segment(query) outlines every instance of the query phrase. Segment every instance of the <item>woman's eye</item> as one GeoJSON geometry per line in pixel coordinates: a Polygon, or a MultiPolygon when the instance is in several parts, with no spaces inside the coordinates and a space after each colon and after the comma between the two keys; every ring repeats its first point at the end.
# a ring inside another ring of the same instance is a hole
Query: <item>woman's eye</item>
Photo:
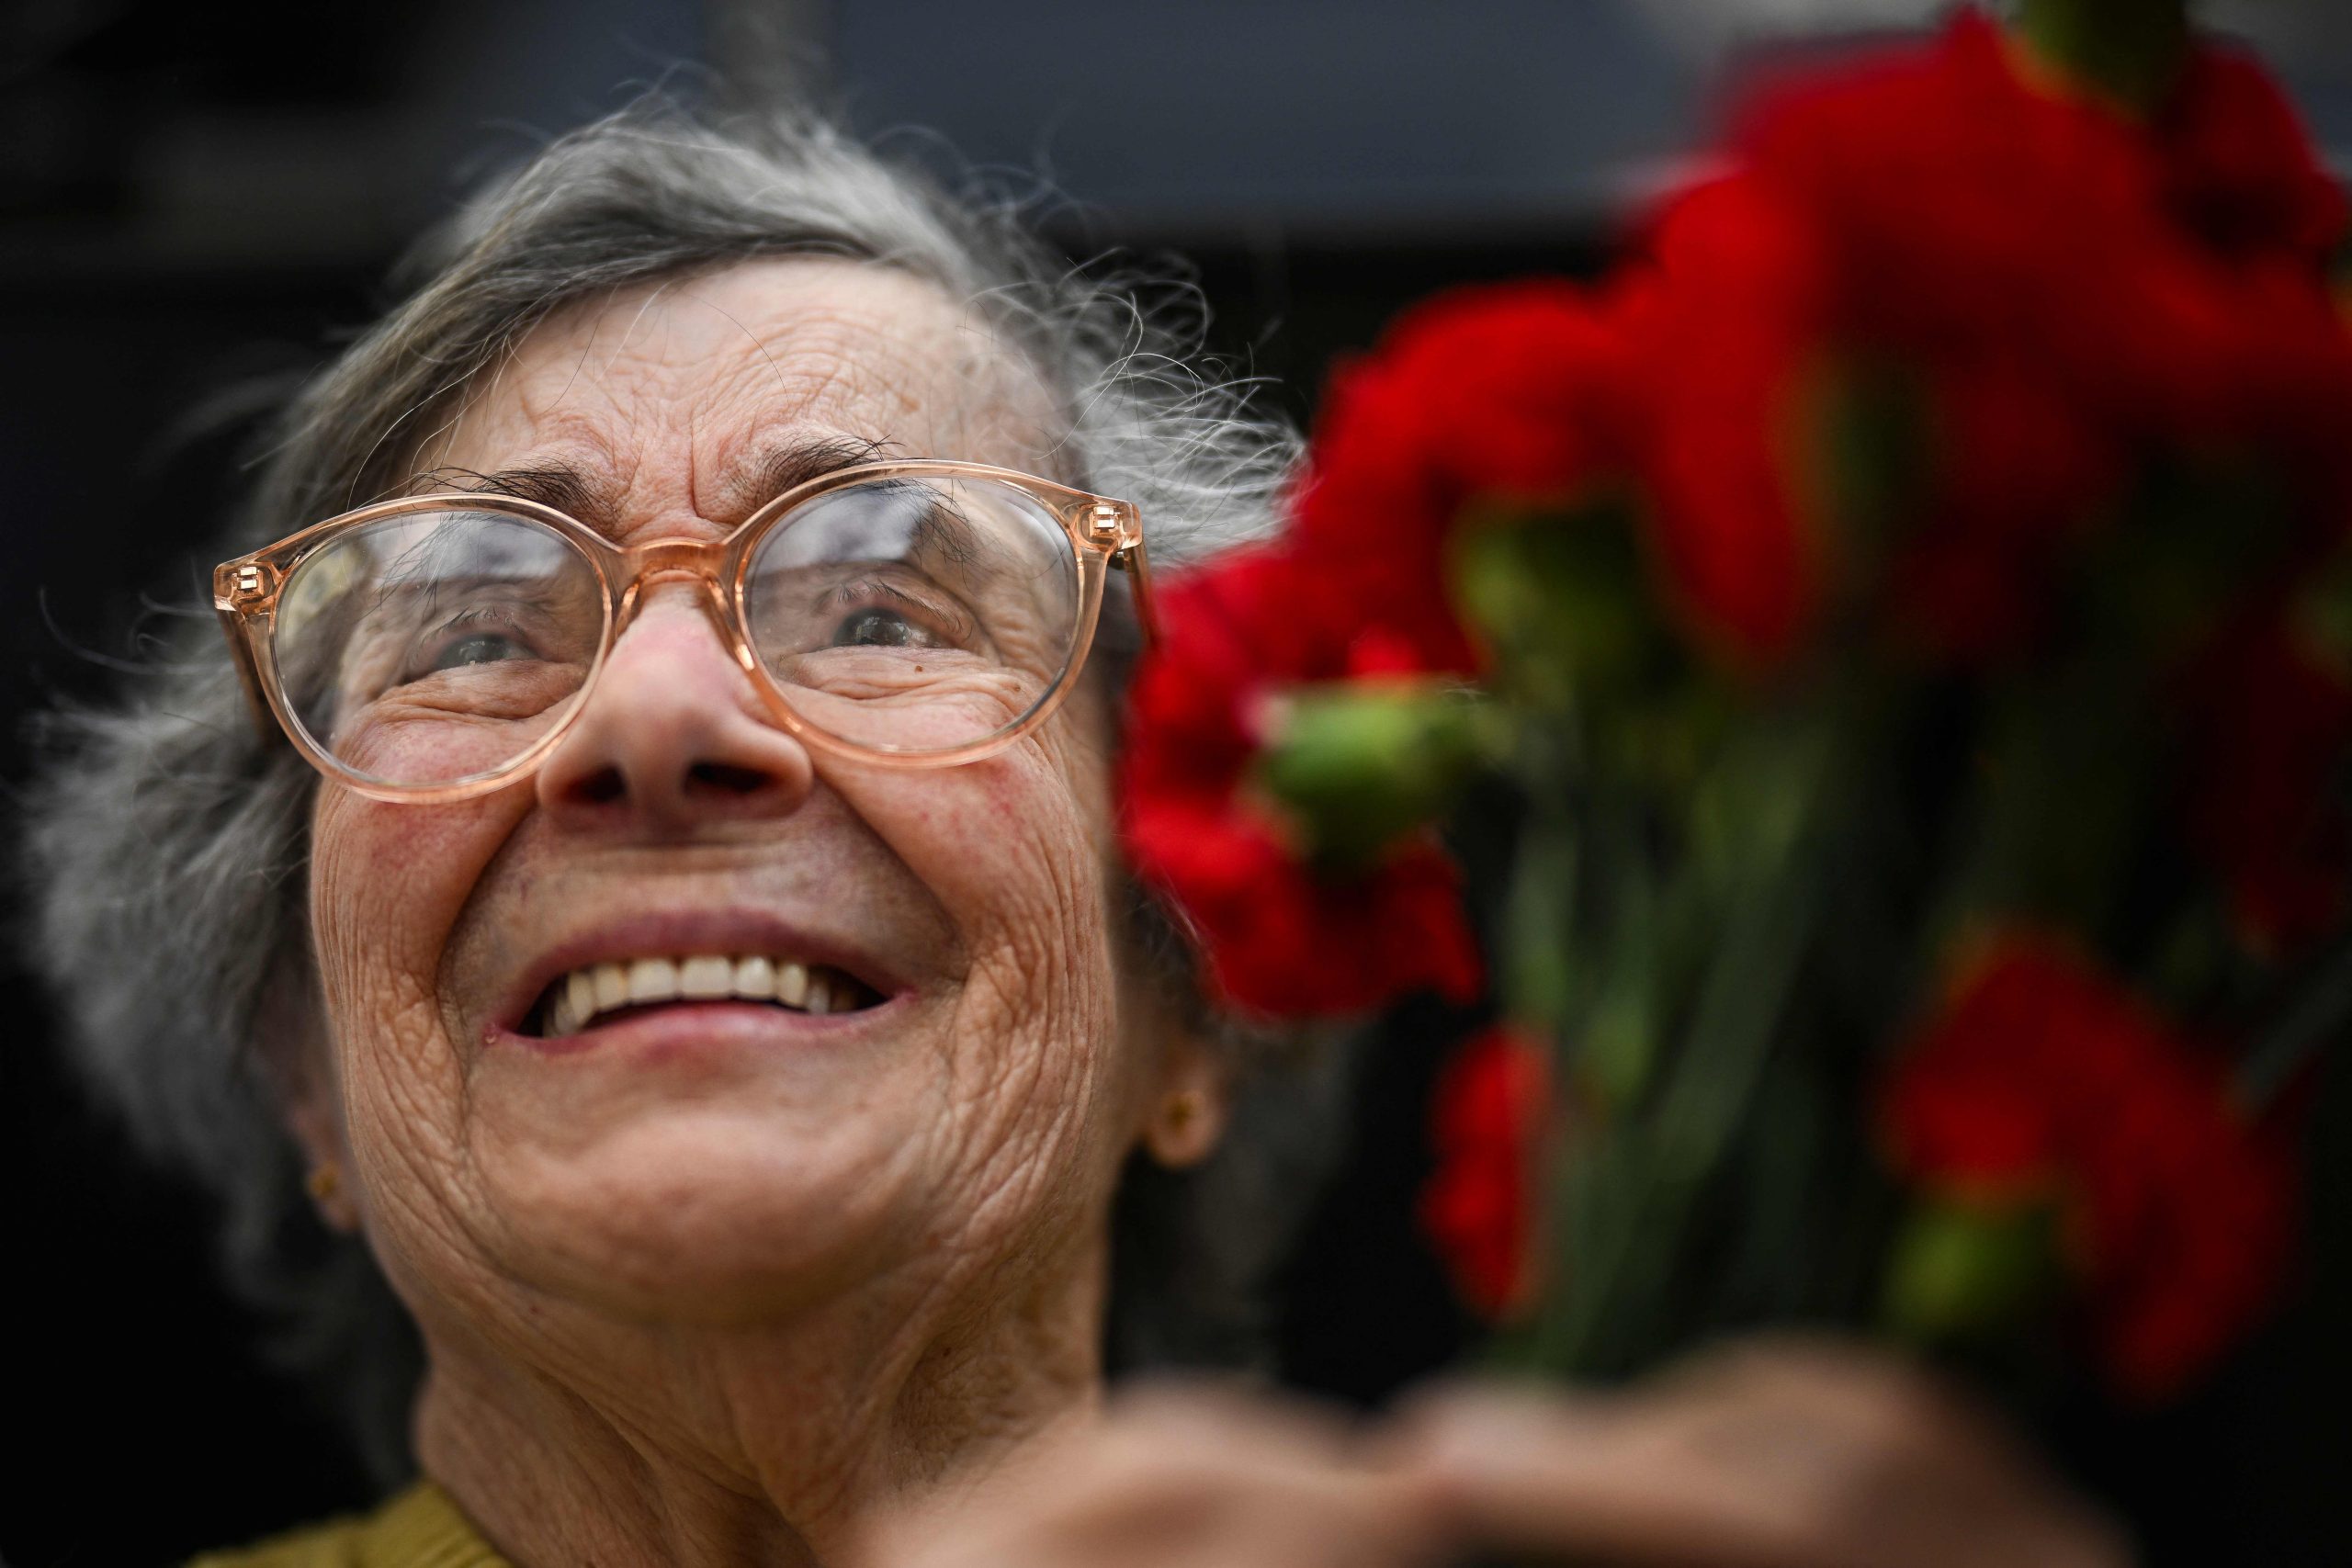
{"type": "Polygon", "coordinates": [[[528,650],[513,638],[497,633],[481,632],[450,642],[438,651],[427,668],[431,672],[531,656],[528,650]]]}
{"type": "Polygon", "coordinates": [[[832,646],[927,648],[943,646],[936,634],[893,610],[871,606],[846,616],[837,626],[832,637],[832,646]]]}

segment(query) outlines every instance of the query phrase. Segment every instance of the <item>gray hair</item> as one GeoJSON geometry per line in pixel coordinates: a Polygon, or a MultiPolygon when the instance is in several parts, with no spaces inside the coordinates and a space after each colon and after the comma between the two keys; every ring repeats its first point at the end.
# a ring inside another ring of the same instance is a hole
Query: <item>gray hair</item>
{"type": "MultiPolygon", "coordinates": [[[[952,193],[804,116],[766,114],[711,121],[656,100],[563,137],[471,203],[402,265],[412,293],[290,399],[269,433],[249,500],[215,559],[401,488],[406,465],[522,334],[567,302],[751,256],[823,254],[902,269],[972,303],[1025,352],[1062,404],[1069,478],[1141,506],[1156,562],[1174,568],[1267,531],[1296,446],[1288,430],[1250,412],[1246,388],[1192,369],[1202,318],[1178,288],[1148,304],[1134,282],[1061,266],[1023,232],[1017,206],[975,191],[952,193]]],[[[218,1197],[231,1283],[277,1319],[285,1359],[324,1379],[356,1423],[365,1456],[387,1480],[408,1468],[404,1422],[420,1367],[413,1330],[360,1246],[328,1233],[311,1215],[279,1103],[315,994],[305,914],[311,770],[279,737],[258,730],[208,615],[200,615],[118,706],[54,713],[43,726],[50,754],[28,806],[35,958],[61,998],[79,1074],[152,1155],[189,1173],[218,1197]]],[[[1111,1365],[1232,1359],[1250,1344],[1247,1282],[1268,1257],[1318,1154],[1306,1117],[1263,1095],[1244,1101],[1224,1151],[1192,1176],[1131,1168],[1114,1219],[1111,1365]]],[[[1147,897],[1131,897],[1137,942],[1173,995],[1195,996],[1181,942],[1147,897]]],[[[1121,667],[1118,610],[1104,631],[1113,679],[1121,667]]],[[[1310,1100],[1328,1100],[1328,1080],[1292,1075],[1310,1100]]]]}

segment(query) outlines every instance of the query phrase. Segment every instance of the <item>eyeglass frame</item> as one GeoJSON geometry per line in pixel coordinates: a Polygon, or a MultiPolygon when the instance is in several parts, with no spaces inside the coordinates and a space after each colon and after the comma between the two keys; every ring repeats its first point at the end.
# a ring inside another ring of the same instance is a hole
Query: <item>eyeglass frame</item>
{"type": "Polygon", "coordinates": [[[265,732],[273,723],[319,773],[368,798],[403,804],[441,804],[478,797],[509,786],[537,770],[583,713],[607,660],[642,605],[644,587],[654,581],[684,580],[698,585],[703,609],[778,728],[811,750],[865,765],[910,770],[962,765],[997,753],[1045,723],[1073,691],[1093,647],[1110,569],[1125,571],[1147,647],[1158,637],[1149,569],[1138,510],[1131,503],[1011,469],[956,459],[916,458],[854,464],[817,476],[779,493],[718,540],[667,536],[624,547],[552,506],[521,496],[458,491],[396,498],[340,513],[213,569],[214,603],[246,694],[265,732]],[[1062,525],[1070,545],[1080,587],[1069,659],[1043,696],[1014,724],[978,741],[935,752],[899,751],[844,739],[797,714],[753,649],[746,610],[746,582],[754,549],[784,518],[821,495],[855,485],[892,479],[944,478],[995,480],[1029,496],[1062,525]],[[272,639],[278,599],[298,569],[321,548],[360,526],[408,514],[452,509],[501,512],[546,525],[581,547],[598,576],[604,617],[597,653],[561,717],[518,756],[497,770],[439,784],[396,785],[357,773],[310,736],[288,705],[272,639]]]}

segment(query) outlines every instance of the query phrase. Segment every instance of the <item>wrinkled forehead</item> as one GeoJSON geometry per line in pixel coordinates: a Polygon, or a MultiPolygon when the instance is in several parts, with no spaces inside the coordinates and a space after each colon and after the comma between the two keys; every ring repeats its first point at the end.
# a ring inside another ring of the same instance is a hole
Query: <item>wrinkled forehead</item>
{"type": "Polygon", "coordinates": [[[419,446],[417,468],[491,470],[553,464],[589,471],[597,486],[633,504],[662,510],[683,506],[715,522],[756,507],[760,457],[786,443],[871,443],[876,457],[952,457],[1054,475],[1062,414],[1029,357],[977,312],[930,282],[880,264],[826,258],[773,258],[662,280],[574,303],[536,327],[471,387],[454,418],[419,446]]]}

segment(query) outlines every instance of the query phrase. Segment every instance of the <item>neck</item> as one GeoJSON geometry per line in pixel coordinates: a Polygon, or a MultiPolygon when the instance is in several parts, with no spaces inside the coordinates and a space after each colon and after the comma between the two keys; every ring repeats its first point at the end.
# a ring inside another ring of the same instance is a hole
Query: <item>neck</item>
{"type": "Polygon", "coordinates": [[[912,1303],[841,1302],[795,1314],[790,1323],[717,1329],[663,1325],[600,1325],[596,1334],[553,1333],[526,1359],[464,1334],[426,1333],[430,1371],[418,1405],[415,1438],[422,1465],[504,1554],[519,1564],[820,1564],[844,1562],[862,1529],[885,1512],[937,1506],[985,1483],[1035,1439],[1092,1416],[1099,1393],[1100,1266],[1052,1298],[943,1322],[912,1303]]]}

